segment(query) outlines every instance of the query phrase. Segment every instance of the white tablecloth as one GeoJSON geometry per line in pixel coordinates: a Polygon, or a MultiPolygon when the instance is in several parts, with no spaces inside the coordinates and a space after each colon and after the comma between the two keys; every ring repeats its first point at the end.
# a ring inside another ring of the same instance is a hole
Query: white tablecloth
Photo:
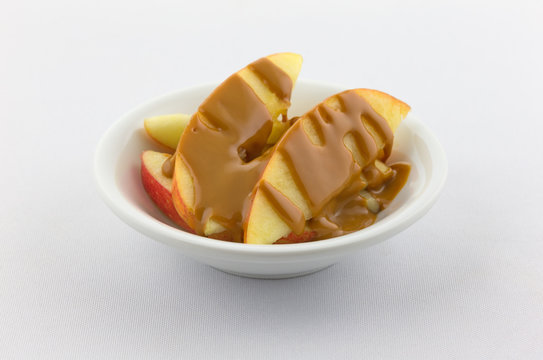
{"type": "Polygon", "coordinates": [[[541,135],[543,128],[543,5],[539,2],[459,2],[447,5],[424,1],[375,3],[271,1],[259,4],[248,1],[77,2],[53,0],[5,2],[0,13],[0,93],[1,111],[0,150],[3,157],[0,178],[0,358],[148,358],[315,359],[346,358],[407,359],[543,359],[543,156],[541,135]],[[437,204],[422,220],[388,241],[355,254],[327,270],[301,278],[273,281],[255,280],[228,275],[198,263],[136,232],[113,215],[100,199],[93,183],[92,154],[102,133],[123,113],[152,96],[201,83],[217,82],[254,59],[278,51],[301,52],[306,60],[300,77],[355,87],[378,88],[406,101],[443,142],[450,162],[448,183],[437,204]]]}

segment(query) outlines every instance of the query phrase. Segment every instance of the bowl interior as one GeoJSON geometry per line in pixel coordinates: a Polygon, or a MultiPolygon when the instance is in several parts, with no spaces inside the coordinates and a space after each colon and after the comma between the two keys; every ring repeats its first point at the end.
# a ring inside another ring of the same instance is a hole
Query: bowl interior
{"type": "MultiPolygon", "coordinates": [[[[141,222],[145,222],[147,234],[163,226],[173,227],[172,222],[160,212],[144,191],[140,178],[140,155],[145,150],[166,151],[162,147],[147,136],[143,127],[143,119],[147,117],[172,113],[193,113],[216,85],[212,84],[175,92],[150,101],[138,107],[124,116],[108,130],[99,144],[95,160],[96,178],[105,200],[116,213],[134,226],[142,230],[141,222]]],[[[443,150],[433,135],[410,113],[396,132],[392,161],[408,161],[412,166],[410,176],[405,187],[387,210],[383,211],[373,226],[342,238],[368,238],[384,232],[392,233],[400,231],[421,216],[432,204],[444,183],[446,172],[446,162],[443,150]],[[395,230],[389,227],[397,226],[395,230]]],[[[293,95],[289,116],[300,115],[327,97],[345,89],[334,86],[299,80],[293,95]]],[[[178,241],[184,241],[193,236],[175,228],[175,232],[169,232],[170,237],[176,237],[178,241]]],[[[226,243],[214,240],[202,238],[202,244],[223,243],[216,246],[230,246],[247,247],[251,245],[226,243]]],[[[322,246],[317,244],[336,240],[332,239],[304,244],[282,245],[281,249],[291,246],[322,246]]]]}

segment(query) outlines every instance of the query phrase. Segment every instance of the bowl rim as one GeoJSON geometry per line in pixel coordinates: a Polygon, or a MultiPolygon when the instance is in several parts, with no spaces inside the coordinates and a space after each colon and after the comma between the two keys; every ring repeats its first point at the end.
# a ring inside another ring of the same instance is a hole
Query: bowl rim
{"type": "MultiPolygon", "coordinates": [[[[431,179],[418,198],[408,205],[403,218],[387,217],[364,229],[334,238],[304,243],[284,244],[276,246],[227,242],[192,234],[171,226],[138,209],[127,200],[116,185],[115,171],[108,171],[108,167],[114,169],[118,157],[110,157],[111,139],[124,127],[131,124],[135,115],[156,103],[180,96],[185,92],[202,90],[215,87],[217,82],[188,87],[158,96],[144,102],[127,112],[115,121],[100,138],[94,154],[94,180],[102,199],[115,214],[132,227],[155,240],[174,246],[185,245],[223,253],[272,257],[287,255],[313,254],[327,252],[337,248],[370,245],[372,239],[379,239],[392,236],[410,226],[425,214],[436,201],[446,182],[448,167],[445,151],[437,138],[411,111],[408,115],[410,119],[409,127],[421,137],[431,151],[432,171],[431,179]]],[[[299,79],[298,84],[324,87],[333,90],[349,89],[335,84],[303,79],[299,79]]]]}

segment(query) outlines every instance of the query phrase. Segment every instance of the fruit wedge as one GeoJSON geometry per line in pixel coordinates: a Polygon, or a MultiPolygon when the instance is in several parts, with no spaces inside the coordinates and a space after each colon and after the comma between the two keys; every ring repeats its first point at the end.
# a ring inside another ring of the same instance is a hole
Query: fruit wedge
{"type": "Polygon", "coordinates": [[[192,232],[190,228],[181,218],[178,214],[173,204],[171,192],[172,184],[172,179],[165,176],[162,172],[162,166],[165,160],[172,156],[169,154],[152,151],[144,151],[141,156],[141,177],[144,188],[149,196],[161,211],[184,230],[192,232]]]}
{"type": "Polygon", "coordinates": [[[190,121],[191,115],[185,114],[172,114],[170,115],[163,115],[151,117],[144,120],[144,126],[146,131],[149,136],[161,144],[168,147],[174,151],[176,148],[182,133],[190,121]]]}
{"type": "MultiPolygon", "coordinates": [[[[393,133],[410,110],[408,105],[382,92],[366,89],[355,89],[346,91],[330,97],[300,118],[284,135],[276,145],[252,195],[251,204],[244,223],[244,242],[252,244],[265,244],[306,241],[314,239],[323,228],[334,229],[335,224],[330,219],[337,215],[338,209],[342,210],[344,224],[357,222],[357,218],[348,214],[354,209],[361,209],[373,216],[368,209],[377,210],[368,191],[365,197],[360,194],[362,190],[378,191],[377,186],[389,180],[391,173],[384,163],[391,152],[393,133]],[[330,217],[320,216],[328,210],[330,217]]],[[[352,227],[370,225],[357,223],[352,227]]],[[[405,173],[405,168],[398,168],[405,173]]]]}
{"type": "Polygon", "coordinates": [[[301,56],[293,53],[280,53],[257,60],[228,78],[201,104],[198,110],[192,117],[178,144],[175,156],[172,193],[174,205],[182,219],[198,234],[208,236],[219,234],[223,238],[235,241],[242,241],[242,216],[244,205],[248,203],[249,195],[258,180],[267,161],[271,141],[276,141],[287,127],[284,123],[293,87],[300,71],[302,60],[301,56]]]}
{"type": "MultiPolygon", "coordinates": [[[[154,140],[162,145],[174,150],[175,150],[182,134],[189,122],[192,115],[186,114],[170,114],[168,115],[160,115],[144,119],[144,127],[148,135],[154,140]]],[[[267,141],[268,144],[272,145],[276,143],[291,125],[289,121],[274,121],[271,133],[267,141]]]]}

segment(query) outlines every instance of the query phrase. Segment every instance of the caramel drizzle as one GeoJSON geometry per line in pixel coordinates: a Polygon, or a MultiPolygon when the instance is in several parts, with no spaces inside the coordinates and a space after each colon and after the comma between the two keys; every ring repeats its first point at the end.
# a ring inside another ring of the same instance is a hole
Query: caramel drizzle
{"type": "Polygon", "coordinates": [[[377,114],[365,100],[354,91],[346,91],[335,96],[339,101],[340,109],[334,109],[324,102],[308,113],[303,121],[311,121],[321,139],[322,145],[314,145],[302,127],[290,132],[290,139],[285,139],[278,148],[286,161],[291,173],[300,189],[308,201],[313,214],[318,214],[329,201],[335,197],[353,181],[360,178],[362,167],[371,163],[379,156],[379,149],[374,138],[361,121],[362,117],[370,120],[372,125],[379,129],[378,133],[387,135],[383,143],[392,143],[393,135],[386,120],[377,114]],[[342,141],[349,133],[353,135],[358,149],[366,162],[361,166],[354,161],[353,156],[342,141]]]}
{"type": "Polygon", "coordinates": [[[175,163],[175,159],[177,152],[172,155],[169,156],[164,162],[161,168],[162,174],[168,178],[172,178],[174,173],[175,163]]]}
{"type": "Polygon", "coordinates": [[[403,162],[400,162],[390,165],[390,166],[394,172],[394,174],[390,180],[386,182],[381,184],[379,188],[368,190],[373,196],[381,205],[381,209],[385,209],[394,199],[404,186],[406,184],[411,168],[410,164],[403,162]]]}
{"type": "MultiPolygon", "coordinates": [[[[324,239],[340,236],[355,231],[362,229],[371,225],[376,221],[378,213],[374,213],[368,209],[367,201],[356,192],[346,191],[329,203],[325,209],[318,215],[309,220],[307,227],[316,233],[315,240],[324,239]]],[[[375,179],[375,184],[380,184],[376,190],[367,190],[377,202],[379,205],[379,211],[384,210],[392,201],[404,186],[410,173],[410,165],[406,163],[389,164],[394,174],[386,181],[379,175],[379,179],[375,179]]],[[[359,182],[353,182],[354,187],[358,183],[363,185],[363,181],[359,182]]]]}
{"type": "Polygon", "coordinates": [[[267,199],[272,205],[279,215],[296,234],[301,234],[304,230],[305,220],[304,215],[299,208],[296,207],[288,198],[266,181],[263,181],[260,188],[267,199]]]}
{"type": "MultiPolygon", "coordinates": [[[[363,170],[370,171],[376,159],[386,160],[390,153],[393,141],[393,134],[387,122],[360,96],[353,90],[336,95],[337,104],[332,107],[325,101],[299,119],[277,145],[277,149],[285,160],[295,182],[307,201],[312,214],[312,219],[306,223],[305,218],[299,216],[300,210],[282,194],[278,191],[271,196],[265,193],[278,215],[297,233],[307,225],[307,230],[317,232],[317,238],[326,238],[354,231],[370,225],[375,221],[375,214],[368,211],[366,200],[359,193],[369,185],[363,174],[363,170]],[[357,148],[363,159],[363,163],[358,164],[342,140],[348,135],[352,135],[357,148]],[[319,140],[316,145],[304,129],[303,122],[310,122],[319,140]]],[[[402,167],[396,167],[391,180],[386,182],[378,170],[373,179],[374,186],[379,188],[379,192],[375,194],[382,209],[391,201],[404,184],[409,171],[402,167]]],[[[258,187],[268,192],[271,187],[262,180],[258,187]]]]}
{"type": "MultiPolygon", "coordinates": [[[[259,99],[253,90],[238,74],[234,74],[219,86],[201,105],[184,132],[176,152],[189,170],[194,183],[196,228],[196,233],[203,234],[205,225],[211,219],[224,227],[234,241],[242,241],[242,216],[249,196],[269,159],[269,153],[261,154],[268,148],[266,143],[272,128],[272,117],[264,103],[259,99]]],[[[291,78],[268,59],[264,58],[257,61],[250,66],[278,97],[289,99],[293,85],[291,78]]]]}
{"type": "Polygon", "coordinates": [[[283,71],[267,58],[261,58],[248,66],[248,68],[255,72],[263,81],[268,86],[271,91],[275,93],[280,100],[287,102],[289,102],[293,85],[290,77],[286,75],[283,71]]]}

